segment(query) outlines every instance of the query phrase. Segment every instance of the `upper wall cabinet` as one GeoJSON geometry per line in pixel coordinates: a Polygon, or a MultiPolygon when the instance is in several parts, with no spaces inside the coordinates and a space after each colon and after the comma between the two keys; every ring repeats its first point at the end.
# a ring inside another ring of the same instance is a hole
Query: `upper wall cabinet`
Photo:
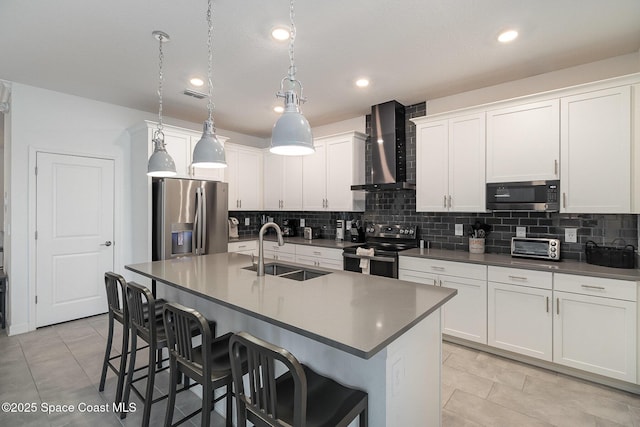
{"type": "Polygon", "coordinates": [[[628,85],[614,88],[585,93],[561,98],[561,179],[560,184],[562,196],[561,212],[572,213],[631,213],[631,89],[628,85]]]}
{"type": "Polygon", "coordinates": [[[559,179],[559,123],[560,119],[558,98],[539,102],[524,104],[493,110],[487,111],[487,137],[486,182],[509,182],[559,179]]]}
{"type": "Polygon", "coordinates": [[[416,210],[431,212],[451,211],[456,212],[485,212],[485,113],[469,115],[439,120],[415,119],[417,140],[416,183],[416,210]]]}
{"type": "Polygon", "coordinates": [[[226,158],[228,167],[225,170],[225,176],[226,180],[229,184],[229,202],[228,207],[230,211],[241,210],[258,210],[262,209],[262,180],[263,176],[262,171],[263,162],[261,150],[253,148],[227,144],[225,147],[226,158]]]}
{"type": "Polygon", "coordinates": [[[348,132],[327,137],[318,138],[314,140],[316,150],[314,154],[303,156],[303,172],[302,176],[303,190],[303,209],[309,211],[364,211],[365,193],[358,191],[351,191],[351,185],[365,184],[365,145],[366,135],[356,132],[348,132]]]}
{"type": "Polygon", "coordinates": [[[263,154],[264,163],[263,194],[264,192],[263,202],[265,210],[282,210],[287,211],[303,209],[302,201],[303,193],[302,180],[303,172],[302,174],[303,158],[300,156],[289,156],[277,155],[265,150],[263,154]]]}

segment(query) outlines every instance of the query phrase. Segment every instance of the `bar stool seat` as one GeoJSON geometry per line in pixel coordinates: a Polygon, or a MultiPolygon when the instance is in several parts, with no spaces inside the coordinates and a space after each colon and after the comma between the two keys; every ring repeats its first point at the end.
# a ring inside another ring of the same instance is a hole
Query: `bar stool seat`
{"type": "Polygon", "coordinates": [[[347,426],[358,417],[360,427],[366,427],[368,423],[368,396],[366,392],[344,386],[334,380],[317,373],[307,366],[303,365],[288,351],[241,331],[230,339],[230,350],[232,361],[232,372],[236,394],[238,426],[246,426],[247,420],[257,426],[280,427],[284,426],[329,427],[347,426]],[[248,360],[249,390],[245,391],[241,366],[243,350],[248,360]],[[286,369],[285,373],[276,378],[276,362],[286,369]]]}
{"type": "Polygon", "coordinates": [[[229,352],[229,341],[233,334],[229,333],[216,338],[213,337],[206,320],[199,312],[176,303],[167,303],[164,307],[164,321],[167,334],[170,357],[170,376],[169,397],[165,419],[165,427],[177,426],[201,412],[201,426],[208,427],[210,422],[210,413],[214,408],[215,403],[222,399],[226,399],[226,426],[232,426],[232,411],[233,396],[232,389],[233,379],[231,373],[231,362],[229,352]],[[173,418],[178,378],[181,374],[201,385],[203,390],[201,408],[188,415],[177,423],[173,423],[173,418]],[[202,340],[201,344],[197,345],[191,340],[192,330],[197,330],[197,335],[201,336],[202,340]],[[215,400],[214,396],[214,390],[225,386],[226,392],[215,400]]]}

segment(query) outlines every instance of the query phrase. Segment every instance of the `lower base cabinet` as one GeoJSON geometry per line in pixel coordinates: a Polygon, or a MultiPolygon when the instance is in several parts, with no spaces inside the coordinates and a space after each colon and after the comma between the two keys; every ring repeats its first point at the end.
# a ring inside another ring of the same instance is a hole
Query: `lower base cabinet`
{"type": "Polygon", "coordinates": [[[486,266],[401,256],[399,262],[399,279],[408,281],[457,289],[458,293],[442,307],[442,333],[487,345],[487,295],[486,266]]]}
{"type": "Polygon", "coordinates": [[[552,361],[553,356],[552,345],[553,312],[552,299],[553,278],[552,273],[503,267],[488,266],[488,345],[532,357],[548,361],[552,361]]]}
{"type": "Polygon", "coordinates": [[[488,282],[488,345],[548,361],[552,361],[552,291],[550,290],[492,282],[488,282]]]}
{"type": "Polygon", "coordinates": [[[238,253],[242,254],[258,256],[257,241],[253,240],[252,241],[232,242],[228,242],[228,252],[238,253]]]}
{"type": "Polygon", "coordinates": [[[630,382],[637,383],[637,309],[636,304],[637,286],[635,282],[556,274],[554,286],[560,291],[554,291],[554,362],[586,371],[630,382]]]}

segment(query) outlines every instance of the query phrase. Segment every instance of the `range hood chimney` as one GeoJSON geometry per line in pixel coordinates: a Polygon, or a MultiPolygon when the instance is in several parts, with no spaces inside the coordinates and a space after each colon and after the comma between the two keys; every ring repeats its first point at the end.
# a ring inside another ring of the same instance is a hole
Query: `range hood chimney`
{"type": "Polygon", "coordinates": [[[367,184],[350,186],[352,190],[365,191],[408,190],[415,190],[415,183],[410,183],[406,181],[407,172],[406,167],[405,111],[405,106],[394,100],[372,106],[370,143],[372,156],[371,175],[367,180],[367,184]]]}

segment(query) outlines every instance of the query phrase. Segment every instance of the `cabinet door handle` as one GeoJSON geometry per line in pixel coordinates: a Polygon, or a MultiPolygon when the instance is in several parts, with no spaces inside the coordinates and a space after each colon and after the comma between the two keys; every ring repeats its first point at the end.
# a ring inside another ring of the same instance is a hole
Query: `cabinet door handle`
{"type": "Polygon", "coordinates": [[[242,200],[240,199],[239,203],[240,201],[240,208],[242,208],[242,200]]]}
{"type": "Polygon", "coordinates": [[[566,199],[566,192],[563,192],[563,208],[566,208],[567,204],[566,199]]]}
{"type": "Polygon", "coordinates": [[[606,288],[601,286],[585,285],[584,284],[580,286],[586,289],[601,290],[605,290],[606,288]]]}
{"type": "Polygon", "coordinates": [[[556,160],[558,159],[554,160],[554,173],[557,178],[558,174],[558,160],[556,160]]]}
{"type": "Polygon", "coordinates": [[[452,198],[450,194],[448,197],[448,207],[451,208],[452,206],[452,198]]]}
{"type": "Polygon", "coordinates": [[[445,194],[443,197],[443,208],[446,208],[447,197],[445,194]]]}
{"type": "Polygon", "coordinates": [[[513,280],[517,280],[526,281],[529,279],[527,277],[517,276],[509,275],[508,277],[513,280]]]}
{"type": "Polygon", "coordinates": [[[549,298],[547,295],[546,300],[546,312],[549,313],[549,298]]]}
{"type": "Polygon", "coordinates": [[[436,266],[431,266],[432,271],[433,270],[440,271],[444,271],[445,269],[444,267],[436,266]]]}
{"type": "Polygon", "coordinates": [[[559,299],[558,297],[556,301],[557,315],[560,315],[560,310],[559,299]]]}

